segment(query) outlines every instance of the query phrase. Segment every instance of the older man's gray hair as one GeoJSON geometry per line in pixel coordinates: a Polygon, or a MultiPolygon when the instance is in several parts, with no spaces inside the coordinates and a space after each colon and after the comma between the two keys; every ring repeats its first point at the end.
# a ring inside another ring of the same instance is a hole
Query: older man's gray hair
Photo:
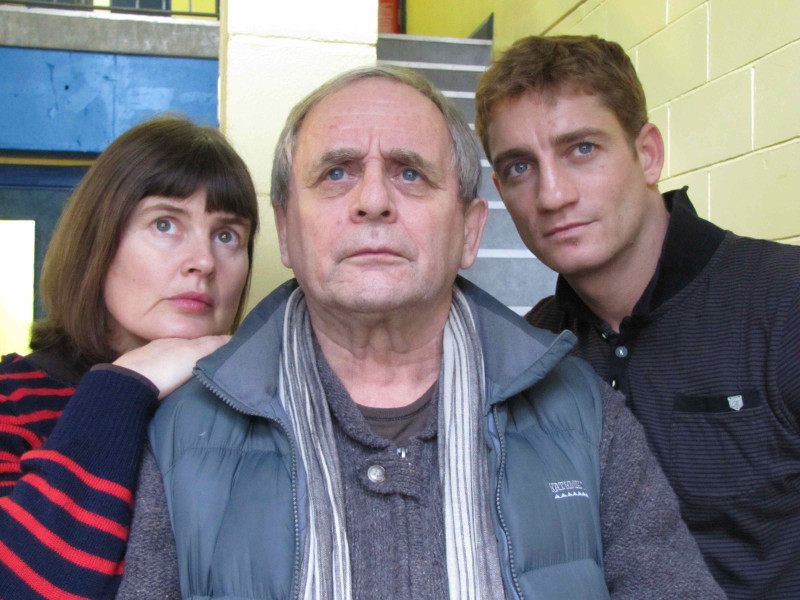
{"type": "Polygon", "coordinates": [[[395,81],[413,88],[432,101],[442,114],[446,122],[451,140],[452,163],[459,180],[458,196],[466,205],[477,197],[481,178],[480,153],[476,138],[457,108],[423,76],[409,69],[389,66],[377,66],[361,68],[345,72],[329,80],[302,100],[292,109],[276,146],[273,162],[271,192],[271,201],[274,206],[285,207],[288,203],[292,164],[300,129],[307,114],[324,99],[353,83],[370,78],[381,78],[395,81]]]}

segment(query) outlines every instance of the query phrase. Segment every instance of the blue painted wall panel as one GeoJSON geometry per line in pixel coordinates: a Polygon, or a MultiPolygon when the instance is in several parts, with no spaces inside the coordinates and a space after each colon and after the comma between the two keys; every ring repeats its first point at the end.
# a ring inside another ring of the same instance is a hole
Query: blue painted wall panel
{"type": "Polygon", "coordinates": [[[218,61],[213,59],[198,59],[118,55],[116,59],[115,129],[117,136],[132,126],[160,113],[172,111],[183,113],[199,124],[217,127],[217,95],[218,61]]]}
{"type": "Polygon", "coordinates": [[[82,152],[95,152],[105,147],[113,134],[114,87],[113,82],[114,57],[109,55],[83,54],[11,48],[0,48],[0,143],[1,148],[25,150],[60,150],[82,152]]]}
{"type": "Polygon", "coordinates": [[[217,92],[218,60],[206,59],[119,55],[0,47],[0,149],[29,151],[100,152],[116,137],[130,127],[157,114],[168,111],[184,113],[198,123],[217,126],[217,92]]]}

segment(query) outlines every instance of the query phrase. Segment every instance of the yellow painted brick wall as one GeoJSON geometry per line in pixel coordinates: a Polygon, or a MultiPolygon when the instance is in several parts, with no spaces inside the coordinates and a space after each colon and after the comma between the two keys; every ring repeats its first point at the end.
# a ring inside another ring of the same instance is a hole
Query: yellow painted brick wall
{"type": "Polygon", "coordinates": [[[216,8],[215,0],[172,0],[171,5],[171,9],[174,11],[192,12],[201,13],[214,13],[216,8]]]}
{"type": "MultiPolygon", "coordinates": [[[[765,3],[748,0],[586,0],[566,9],[547,24],[531,19],[532,34],[597,34],[620,43],[631,56],[645,88],[651,120],[662,130],[667,148],[661,190],[686,185],[700,214],[737,233],[800,244],[800,203],[795,199],[800,186],[800,47],[800,0],[771,0],[765,3]]],[[[514,40],[505,34],[507,30],[520,31],[521,25],[501,31],[504,19],[496,19],[496,45],[501,49],[514,40]]]]}
{"type": "Polygon", "coordinates": [[[34,276],[35,220],[0,220],[0,250],[3,256],[15,258],[5,262],[3,274],[6,282],[12,282],[0,296],[0,356],[13,352],[27,354],[30,334],[29,327],[33,320],[34,276]],[[9,293],[11,288],[15,293],[9,293]]]}
{"type": "Polygon", "coordinates": [[[262,228],[257,241],[253,277],[248,304],[249,309],[292,274],[281,265],[269,193],[273,150],[288,113],[293,105],[321,83],[338,73],[359,66],[375,64],[378,20],[378,0],[344,0],[336,3],[323,0],[293,0],[289,3],[260,0],[228,0],[222,3],[220,29],[220,127],[244,159],[253,175],[259,200],[262,228]]]}
{"type": "Polygon", "coordinates": [[[449,37],[468,37],[492,12],[496,0],[464,0],[441,2],[433,2],[429,0],[406,0],[406,33],[414,35],[423,35],[449,37]]]}

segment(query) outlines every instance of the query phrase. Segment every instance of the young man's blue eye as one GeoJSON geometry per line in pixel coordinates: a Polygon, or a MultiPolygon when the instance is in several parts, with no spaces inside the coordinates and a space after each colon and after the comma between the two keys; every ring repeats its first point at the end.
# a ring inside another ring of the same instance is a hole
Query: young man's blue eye
{"type": "Polygon", "coordinates": [[[529,165],[526,163],[519,162],[521,163],[516,163],[512,165],[511,170],[512,170],[514,174],[520,174],[524,173],[529,169],[529,165]]]}

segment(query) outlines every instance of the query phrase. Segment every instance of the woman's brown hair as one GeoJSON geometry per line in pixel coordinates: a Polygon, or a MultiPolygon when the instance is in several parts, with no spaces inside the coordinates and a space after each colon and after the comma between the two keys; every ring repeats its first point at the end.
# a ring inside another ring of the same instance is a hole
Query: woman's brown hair
{"type": "MultiPolygon", "coordinates": [[[[175,198],[186,198],[202,188],[206,193],[206,210],[230,212],[249,220],[251,227],[248,242],[248,259],[251,267],[255,234],[258,227],[258,210],[255,189],[250,175],[243,161],[219,132],[178,117],[162,117],[145,122],[125,132],[101,153],[67,202],[50,242],[43,264],[39,291],[46,318],[36,323],[32,331],[31,348],[35,350],[58,349],[73,364],[82,366],[113,360],[118,354],[109,345],[108,315],[103,296],[103,284],[109,266],[116,253],[122,232],[135,206],[145,197],[154,195],[175,198]]],[[[249,274],[232,327],[237,326],[241,318],[250,280],[249,274]]]]}

